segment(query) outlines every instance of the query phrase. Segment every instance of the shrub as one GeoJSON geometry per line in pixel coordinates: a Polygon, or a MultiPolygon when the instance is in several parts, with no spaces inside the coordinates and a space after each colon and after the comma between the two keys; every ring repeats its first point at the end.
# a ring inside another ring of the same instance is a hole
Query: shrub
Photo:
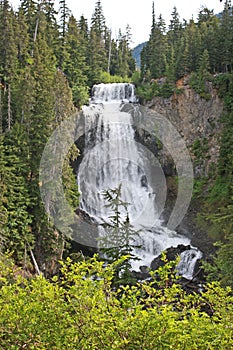
{"type": "Polygon", "coordinates": [[[30,349],[43,350],[47,349],[56,350],[70,349],[95,350],[116,350],[125,349],[129,350],[180,349],[204,350],[208,349],[227,350],[233,347],[233,312],[232,307],[233,299],[230,288],[221,288],[218,283],[207,284],[204,292],[197,294],[186,294],[176,282],[171,283],[169,270],[171,266],[166,266],[159,271],[159,282],[153,277],[151,282],[146,282],[133,286],[125,286],[113,291],[111,283],[114,275],[115,263],[105,267],[95,257],[91,260],[74,263],[69,259],[61,264],[61,278],[56,277],[51,281],[46,280],[43,275],[29,280],[19,277],[12,284],[6,283],[0,288],[0,341],[2,350],[30,349]]]}

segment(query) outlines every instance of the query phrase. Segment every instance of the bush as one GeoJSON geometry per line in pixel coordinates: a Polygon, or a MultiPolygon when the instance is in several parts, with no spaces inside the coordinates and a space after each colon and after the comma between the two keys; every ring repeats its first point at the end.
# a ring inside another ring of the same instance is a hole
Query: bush
{"type": "Polygon", "coordinates": [[[105,72],[101,72],[100,77],[100,82],[103,83],[123,83],[127,82],[129,83],[133,80],[126,76],[124,77],[116,75],[110,75],[110,73],[105,72]]]}
{"type": "Polygon", "coordinates": [[[204,350],[208,349],[227,350],[233,347],[233,312],[232,307],[233,299],[230,288],[221,288],[218,283],[209,284],[201,294],[186,294],[175,281],[171,282],[170,264],[159,270],[159,282],[153,277],[151,282],[145,282],[132,287],[126,286],[113,290],[111,285],[114,274],[115,264],[103,268],[103,263],[94,258],[89,261],[73,263],[69,259],[62,264],[60,280],[56,276],[51,282],[41,276],[28,280],[20,277],[12,284],[5,283],[0,290],[0,341],[2,350],[30,349],[43,350],[47,349],[56,350],[70,349],[95,350],[116,350],[125,349],[129,350],[180,349],[204,350]]]}
{"type": "MultiPolygon", "coordinates": [[[[192,73],[189,79],[189,83],[190,85],[194,90],[196,92],[203,98],[206,100],[212,99],[211,98],[211,96],[207,89],[206,85],[207,77],[204,76],[204,77],[197,73],[192,73]]],[[[208,80],[210,80],[210,76],[208,76],[208,80]]]]}

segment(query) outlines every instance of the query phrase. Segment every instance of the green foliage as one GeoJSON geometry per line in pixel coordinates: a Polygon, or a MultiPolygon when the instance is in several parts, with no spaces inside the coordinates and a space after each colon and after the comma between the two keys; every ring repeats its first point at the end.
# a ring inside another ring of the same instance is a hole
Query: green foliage
{"type": "MultiPolygon", "coordinates": [[[[111,286],[114,275],[115,265],[109,265],[103,269],[103,263],[94,258],[89,261],[82,261],[74,264],[69,259],[62,264],[60,280],[56,277],[50,282],[42,276],[28,280],[19,276],[12,284],[3,279],[0,291],[0,305],[1,309],[0,320],[0,338],[2,350],[26,348],[31,349],[69,349],[73,350],[80,349],[86,350],[90,349],[117,350],[122,349],[137,350],[145,349],[149,350],[160,349],[196,349],[201,350],[212,349],[229,350],[233,345],[233,335],[232,324],[233,320],[232,305],[233,300],[230,288],[221,288],[218,283],[208,284],[201,294],[187,294],[175,283],[157,283],[154,279],[150,282],[141,283],[136,286],[126,286],[113,290],[111,286]]],[[[168,271],[159,270],[160,281],[166,281],[168,271]]],[[[10,268],[3,265],[6,272],[10,268]]]]}
{"type": "Polygon", "coordinates": [[[12,258],[12,252],[10,255],[7,251],[4,255],[1,251],[0,253],[0,287],[1,289],[4,285],[8,285],[9,283],[13,283],[15,282],[14,277],[14,275],[17,271],[18,270],[14,268],[14,261],[12,258]]]}
{"type": "Polygon", "coordinates": [[[99,81],[103,83],[116,83],[131,82],[131,79],[126,76],[124,77],[117,75],[110,75],[110,73],[104,71],[100,73],[100,79],[99,81]]]}
{"type": "Polygon", "coordinates": [[[87,76],[88,69],[85,56],[85,51],[82,44],[79,32],[78,25],[74,17],[72,15],[69,19],[67,31],[64,38],[65,42],[63,48],[63,70],[67,77],[70,85],[72,89],[74,104],[78,107],[80,107],[88,101],[88,97],[87,76]]]}
{"type": "Polygon", "coordinates": [[[223,128],[220,145],[220,156],[217,169],[217,175],[214,180],[211,187],[209,185],[209,191],[203,207],[203,213],[198,215],[200,224],[217,243],[217,250],[216,255],[213,260],[213,265],[207,264],[206,270],[210,277],[208,278],[220,280],[223,285],[233,285],[232,276],[232,251],[233,243],[232,239],[233,225],[232,209],[233,197],[233,189],[232,185],[233,177],[232,171],[233,165],[232,158],[233,160],[233,140],[232,136],[233,132],[232,112],[233,108],[233,75],[228,73],[217,75],[214,80],[214,84],[218,89],[220,96],[224,99],[225,105],[225,110],[222,118],[223,128]]]}
{"type": "Polygon", "coordinates": [[[131,79],[132,81],[136,86],[139,85],[139,84],[141,81],[140,71],[138,70],[136,70],[133,74],[131,79]]]}
{"type": "MultiPolygon", "coordinates": [[[[213,260],[213,264],[205,264],[206,271],[208,272],[208,276],[209,280],[220,280],[223,286],[229,285],[233,287],[233,262],[232,260],[233,254],[233,199],[232,197],[231,203],[224,207],[219,208],[217,212],[209,215],[206,219],[216,231],[217,227],[221,235],[222,240],[216,243],[217,250],[216,255],[213,260]]],[[[218,238],[219,240],[219,233],[218,238]]]]}
{"type": "Polygon", "coordinates": [[[196,139],[193,144],[191,149],[193,154],[195,157],[195,164],[198,165],[203,165],[203,164],[208,158],[208,149],[209,151],[208,139],[204,138],[200,139],[196,139]]]}
{"type": "Polygon", "coordinates": [[[146,84],[141,85],[136,88],[136,93],[139,98],[146,101],[150,101],[153,97],[153,92],[154,90],[152,86],[150,86],[152,85],[148,83],[146,84]]]}
{"type": "Polygon", "coordinates": [[[168,80],[165,79],[165,81],[161,83],[157,81],[152,81],[151,83],[147,83],[139,84],[136,89],[136,93],[139,98],[143,101],[148,101],[152,100],[153,97],[158,96],[165,98],[167,98],[171,97],[173,93],[182,93],[182,89],[177,89],[173,83],[168,80]]]}
{"type": "Polygon", "coordinates": [[[208,92],[208,81],[212,80],[210,75],[209,72],[210,67],[209,62],[209,54],[207,50],[205,49],[200,59],[199,67],[196,73],[192,73],[190,77],[189,82],[190,86],[202,97],[207,100],[208,100],[212,97],[211,96],[208,92]]]}
{"type": "Polygon", "coordinates": [[[195,199],[197,198],[202,199],[203,197],[203,193],[204,193],[206,188],[208,185],[208,177],[199,177],[201,178],[197,178],[194,180],[193,197],[195,199]]]}
{"type": "Polygon", "coordinates": [[[206,100],[210,100],[211,99],[211,95],[208,92],[207,82],[205,78],[204,78],[200,75],[196,73],[192,73],[190,77],[189,82],[190,86],[203,98],[206,100]]]}
{"type": "MultiPolygon", "coordinates": [[[[172,93],[176,80],[188,74],[191,74],[190,83],[194,90],[207,100],[211,98],[207,84],[210,80],[210,74],[223,73],[231,72],[233,68],[232,64],[233,50],[232,42],[233,24],[232,7],[231,2],[225,1],[224,10],[220,20],[215,16],[212,11],[207,8],[203,7],[200,10],[197,23],[192,19],[188,22],[181,23],[175,6],[173,10],[168,32],[166,31],[163,20],[160,15],[156,21],[155,8],[152,9],[152,23],[151,32],[149,40],[143,48],[141,52],[141,80],[143,83],[166,76],[169,82],[164,85],[162,96],[167,97],[172,93]]],[[[152,95],[149,91],[146,97],[152,95]]],[[[144,89],[151,88],[145,85],[144,89]]]]}

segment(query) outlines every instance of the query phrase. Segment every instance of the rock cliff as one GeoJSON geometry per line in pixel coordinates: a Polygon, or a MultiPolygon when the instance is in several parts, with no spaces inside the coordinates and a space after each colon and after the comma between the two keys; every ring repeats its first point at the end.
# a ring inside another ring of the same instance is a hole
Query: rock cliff
{"type": "MultiPolygon", "coordinates": [[[[173,94],[170,98],[166,99],[161,97],[154,97],[147,105],[150,109],[154,110],[169,119],[173,124],[177,130],[184,139],[193,159],[194,169],[195,176],[206,175],[210,169],[211,165],[216,164],[219,154],[219,141],[221,129],[221,124],[220,120],[223,112],[223,102],[218,96],[217,92],[213,87],[211,83],[207,84],[208,93],[210,97],[208,100],[200,97],[188,84],[188,78],[187,77],[180,79],[177,83],[177,87],[181,89],[181,93],[173,94]]],[[[164,149],[160,156],[167,158],[167,162],[169,163],[169,158],[164,149]]]]}

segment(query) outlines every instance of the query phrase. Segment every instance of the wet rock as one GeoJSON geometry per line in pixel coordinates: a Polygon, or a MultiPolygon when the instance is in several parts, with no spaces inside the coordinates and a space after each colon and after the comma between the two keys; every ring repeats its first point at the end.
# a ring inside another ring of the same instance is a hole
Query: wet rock
{"type": "Polygon", "coordinates": [[[140,266],[140,271],[132,271],[132,277],[134,278],[138,281],[143,281],[148,279],[149,277],[150,279],[150,275],[148,266],[140,266]]]}
{"type": "MultiPolygon", "coordinates": [[[[167,249],[166,252],[166,254],[168,261],[173,261],[183,252],[191,249],[191,247],[190,245],[186,246],[182,244],[181,244],[176,247],[172,247],[167,249]]],[[[160,267],[164,266],[165,263],[161,260],[161,256],[163,255],[160,255],[157,257],[152,261],[150,266],[151,270],[155,271],[160,267]]]]}
{"type": "Polygon", "coordinates": [[[159,149],[158,145],[158,141],[156,137],[147,131],[141,128],[135,128],[134,126],[135,134],[135,141],[138,142],[144,146],[150,151],[151,151],[153,155],[158,156],[159,149]]]}

